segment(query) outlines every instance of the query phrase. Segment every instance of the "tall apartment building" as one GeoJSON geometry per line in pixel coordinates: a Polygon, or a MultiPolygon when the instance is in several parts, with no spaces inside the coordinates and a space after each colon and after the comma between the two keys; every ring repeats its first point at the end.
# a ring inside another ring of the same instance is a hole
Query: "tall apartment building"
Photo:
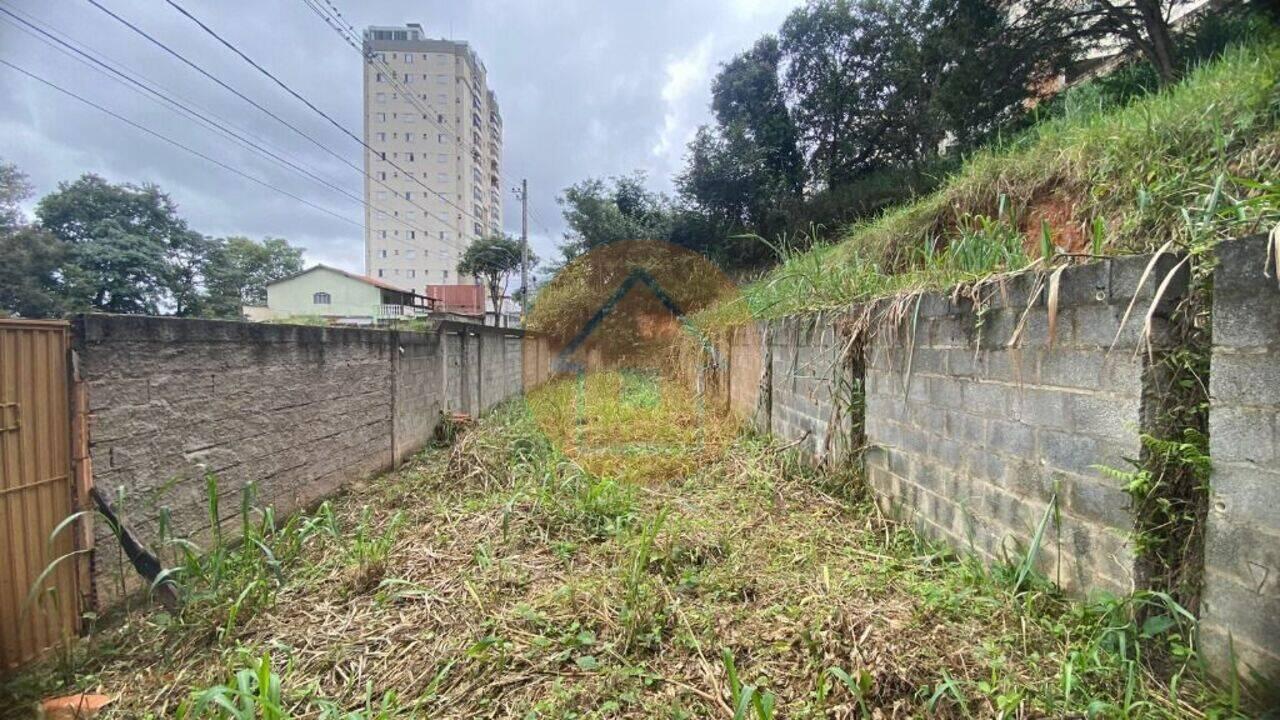
{"type": "Polygon", "coordinates": [[[485,66],[467,43],[425,38],[420,24],[398,27],[371,27],[364,31],[365,70],[364,83],[364,137],[372,151],[366,151],[365,274],[406,289],[459,282],[456,266],[466,247],[478,237],[502,231],[501,158],[502,122],[495,94],[487,87],[485,66]]]}

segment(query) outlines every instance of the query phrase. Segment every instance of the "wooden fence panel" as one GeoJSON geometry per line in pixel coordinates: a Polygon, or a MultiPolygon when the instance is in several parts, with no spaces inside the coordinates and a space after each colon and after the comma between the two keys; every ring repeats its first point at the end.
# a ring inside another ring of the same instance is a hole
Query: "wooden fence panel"
{"type": "Polygon", "coordinates": [[[68,528],[50,545],[51,532],[74,511],[73,497],[68,382],[68,326],[64,322],[0,320],[0,673],[37,658],[44,650],[75,634],[81,607],[76,556],[62,563],[46,578],[35,602],[28,601],[32,586],[53,561],[76,550],[76,535],[68,528]]]}

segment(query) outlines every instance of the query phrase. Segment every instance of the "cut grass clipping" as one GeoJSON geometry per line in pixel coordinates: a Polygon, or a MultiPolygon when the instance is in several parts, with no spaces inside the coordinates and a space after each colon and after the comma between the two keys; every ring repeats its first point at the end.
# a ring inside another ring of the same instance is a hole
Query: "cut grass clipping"
{"type": "Polygon", "coordinates": [[[1198,679],[1187,619],[1157,595],[1067,603],[1024,563],[990,571],[919,540],[909,529],[885,522],[867,500],[850,499],[847,486],[812,471],[786,448],[720,427],[703,427],[708,442],[687,441],[695,398],[649,375],[604,374],[556,382],[491,414],[449,448],[428,450],[407,468],[350,489],[315,512],[280,525],[255,508],[244,511],[251,541],[213,553],[217,567],[178,555],[188,569],[175,575],[199,612],[136,611],[82,643],[66,660],[42,666],[6,684],[0,706],[22,714],[41,695],[93,689],[116,697],[106,717],[271,718],[521,717],[784,718],[827,717],[1230,717],[1242,714],[1230,693],[1218,694],[1198,679]],[[619,437],[618,422],[631,423],[609,452],[585,455],[561,443],[568,433],[619,437]],[[1149,643],[1165,643],[1182,659],[1171,676],[1157,676],[1142,660],[1149,643]],[[544,419],[575,416],[574,426],[544,419]]]}

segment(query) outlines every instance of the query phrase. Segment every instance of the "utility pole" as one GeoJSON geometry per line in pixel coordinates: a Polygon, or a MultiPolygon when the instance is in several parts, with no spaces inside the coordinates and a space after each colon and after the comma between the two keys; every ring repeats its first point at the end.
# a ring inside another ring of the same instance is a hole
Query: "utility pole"
{"type": "Polygon", "coordinates": [[[527,179],[522,179],[521,187],[519,192],[522,206],[522,230],[521,267],[522,289],[521,312],[521,326],[523,327],[526,320],[526,309],[528,302],[529,286],[528,263],[529,258],[528,239],[528,202],[527,179]]]}

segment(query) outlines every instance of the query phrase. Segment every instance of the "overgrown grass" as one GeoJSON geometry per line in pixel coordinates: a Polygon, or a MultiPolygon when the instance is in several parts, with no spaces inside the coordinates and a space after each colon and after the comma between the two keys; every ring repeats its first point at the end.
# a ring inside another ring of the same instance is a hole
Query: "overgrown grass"
{"type": "Polygon", "coordinates": [[[1193,71],[1178,85],[1119,107],[1078,105],[1061,116],[1040,123],[998,147],[976,153],[933,194],[850,227],[840,241],[798,253],[779,246],[780,265],[734,298],[699,314],[698,324],[711,328],[835,307],[907,290],[938,289],[1039,260],[1046,232],[1054,254],[1124,254],[1151,251],[1169,241],[1183,248],[1250,233],[1280,221],[1274,182],[1280,167],[1280,41],[1273,32],[1268,38],[1230,49],[1221,58],[1193,71]],[[1020,237],[1024,252],[1016,253],[1010,244],[1020,237]]]}
{"type": "Polygon", "coordinates": [[[907,528],[888,521],[847,485],[812,470],[790,450],[747,433],[720,444],[686,443],[676,448],[699,462],[651,477],[652,453],[620,453],[594,473],[583,466],[584,445],[567,446],[542,431],[538,416],[548,411],[569,415],[587,437],[621,417],[642,419],[631,442],[672,441],[667,427],[692,422],[691,397],[649,375],[611,375],[554,383],[480,421],[450,448],[429,450],[406,469],[357,488],[286,527],[305,537],[300,553],[274,568],[228,576],[241,588],[260,578],[276,586],[270,597],[222,633],[188,632],[206,622],[139,609],[83,645],[70,678],[38,669],[5,687],[0,706],[19,710],[40,694],[94,688],[116,696],[107,717],[310,717],[335,718],[500,717],[804,718],[809,717],[1243,717],[1239,702],[1201,682],[1187,618],[1165,597],[1152,594],[1071,603],[1017,566],[989,569],[921,540],[907,528]],[[1177,663],[1158,675],[1144,660],[1153,643],[1169,648],[1177,663]],[[353,569],[374,564],[382,568],[377,584],[352,583],[353,569]]]}

